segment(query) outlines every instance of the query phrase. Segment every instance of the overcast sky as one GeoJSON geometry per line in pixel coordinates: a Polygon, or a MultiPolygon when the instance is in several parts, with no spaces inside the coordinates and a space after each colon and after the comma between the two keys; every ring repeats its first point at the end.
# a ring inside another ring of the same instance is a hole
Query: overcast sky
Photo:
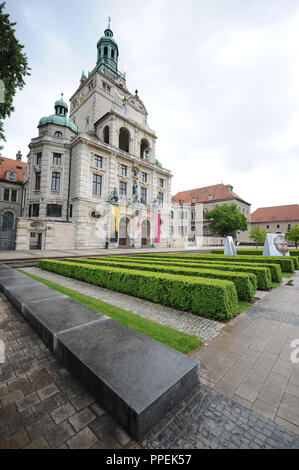
{"type": "Polygon", "coordinates": [[[37,123],[42,116],[52,114],[55,100],[63,93],[67,102],[78,86],[82,71],[92,70],[96,62],[96,44],[107,25],[107,17],[112,16],[111,27],[119,47],[119,69],[126,72],[128,89],[132,92],[137,88],[149,114],[148,123],[157,132],[157,157],[173,174],[171,193],[221,183],[232,185],[237,194],[252,204],[252,211],[259,207],[299,203],[299,0],[126,0],[109,0],[7,0],[6,10],[17,24],[16,35],[25,48],[32,70],[24,88],[16,94],[14,114],[5,123],[7,141],[2,152],[5,157],[14,158],[19,148],[26,157],[30,139],[37,136],[37,123]]]}

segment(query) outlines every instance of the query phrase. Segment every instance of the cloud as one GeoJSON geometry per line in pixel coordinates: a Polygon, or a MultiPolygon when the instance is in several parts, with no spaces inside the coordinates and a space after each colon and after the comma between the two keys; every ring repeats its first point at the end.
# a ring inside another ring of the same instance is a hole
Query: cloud
{"type": "Polygon", "coordinates": [[[106,27],[108,15],[112,17],[112,29],[120,51],[119,68],[126,71],[128,88],[133,92],[136,88],[148,111],[149,125],[158,133],[157,158],[174,174],[172,192],[222,182],[232,184],[237,194],[252,203],[254,207],[298,202],[297,182],[299,138],[298,130],[299,78],[299,4],[293,0],[253,0],[247,3],[236,0],[198,0],[153,0],[149,2],[112,0],[108,4],[102,0],[90,0],[82,15],[82,1],[74,0],[70,10],[68,2],[27,0],[24,7],[18,0],[10,0],[6,8],[17,23],[17,35],[26,47],[33,73],[23,90],[17,94],[15,102],[16,112],[6,123],[7,141],[4,151],[7,156],[14,156],[19,146],[24,153],[31,138],[36,136],[36,128],[39,118],[53,112],[53,105],[61,91],[69,98],[78,86],[82,69],[93,70],[96,58],[96,43],[106,27]]]}

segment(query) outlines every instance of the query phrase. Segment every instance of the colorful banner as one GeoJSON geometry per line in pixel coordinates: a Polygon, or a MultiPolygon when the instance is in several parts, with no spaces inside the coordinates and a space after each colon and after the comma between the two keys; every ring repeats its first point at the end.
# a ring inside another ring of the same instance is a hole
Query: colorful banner
{"type": "Polygon", "coordinates": [[[155,216],[155,235],[154,242],[156,243],[160,243],[160,215],[158,212],[155,216]]]}
{"type": "Polygon", "coordinates": [[[118,241],[119,223],[119,210],[118,206],[112,205],[111,206],[111,210],[110,229],[110,242],[116,242],[118,241]]]}

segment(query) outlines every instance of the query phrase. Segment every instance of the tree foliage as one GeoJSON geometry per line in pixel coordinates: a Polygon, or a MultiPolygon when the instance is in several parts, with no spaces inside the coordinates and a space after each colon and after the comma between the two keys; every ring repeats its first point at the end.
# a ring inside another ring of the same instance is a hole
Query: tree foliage
{"type": "Polygon", "coordinates": [[[249,238],[250,238],[256,243],[256,247],[258,243],[264,243],[267,233],[266,229],[262,229],[258,226],[254,227],[253,227],[250,233],[249,238]]]}
{"type": "Polygon", "coordinates": [[[5,2],[0,4],[0,79],[3,81],[5,89],[5,98],[4,103],[0,103],[0,142],[5,141],[4,130],[4,119],[10,116],[14,110],[13,101],[17,89],[22,89],[25,84],[24,77],[29,74],[29,70],[28,61],[26,56],[23,51],[24,46],[19,43],[15,36],[15,31],[14,27],[17,23],[11,23],[10,20],[9,15],[4,12],[5,2]]]}
{"type": "Polygon", "coordinates": [[[297,244],[299,241],[299,228],[298,224],[295,224],[295,225],[291,227],[289,231],[285,234],[286,239],[292,241],[294,241],[297,249],[297,244]]]}
{"type": "Polygon", "coordinates": [[[204,218],[212,221],[209,225],[209,229],[213,234],[225,237],[229,235],[233,235],[236,230],[246,231],[248,227],[247,219],[244,214],[241,214],[238,209],[236,204],[224,204],[222,205],[217,205],[213,210],[209,211],[204,214],[204,218]]]}

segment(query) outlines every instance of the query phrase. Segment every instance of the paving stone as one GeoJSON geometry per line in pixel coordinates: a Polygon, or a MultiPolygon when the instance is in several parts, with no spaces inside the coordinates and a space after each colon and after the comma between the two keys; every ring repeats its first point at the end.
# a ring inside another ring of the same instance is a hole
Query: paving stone
{"type": "Polygon", "coordinates": [[[85,393],[75,398],[71,401],[72,404],[78,411],[87,406],[95,402],[94,398],[90,395],[85,392],[85,393]]]}
{"type": "Polygon", "coordinates": [[[58,448],[75,434],[75,432],[71,425],[66,421],[61,424],[60,425],[55,427],[46,433],[45,436],[51,447],[52,448],[58,448]]]}
{"type": "Polygon", "coordinates": [[[29,438],[27,432],[23,429],[1,441],[0,442],[0,449],[22,449],[29,442],[29,438]]]}
{"type": "Polygon", "coordinates": [[[8,393],[6,395],[2,396],[0,400],[2,404],[3,407],[9,406],[9,405],[14,403],[18,400],[20,400],[24,398],[24,395],[22,391],[18,389],[8,393]]]}
{"type": "Polygon", "coordinates": [[[35,440],[26,446],[25,449],[50,449],[50,447],[48,443],[44,437],[39,437],[39,438],[35,440]]]}
{"type": "Polygon", "coordinates": [[[88,449],[95,445],[97,441],[97,437],[95,435],[91,430],[89,427],[87,427],[81,431],[73,437],[67,441],[67,444],[69,448],[74,449],[88,449]]]}
{"type": "Polygon", "coordinates": [[[38,395],[37,396],[36,392],[31,393],[33,394],[28,395],[20,400],[18,400],[16,401],[16,405],[18,409],[19,412],[21,412],[28,408],[29,408],[40,402],[38,395]]]}
{"type": "Polygon", "coordinates": [[[54,423],[50,416],[47,415],[37,420],[26,428],[29,434],[31,439],[34,440],[43,435],[48,431],[54,427],[54,423]]]}
{"type": "Polygon", "coordinates": [[[43,388],[38,391],[38,395],[40,399],[40,400],[44,400],[54,395],[60,391],[54,383],[51,384],[43,388]]]}
{"type": "Polygon", "coordinates": [[[73,415],[69,418],[69,421],[77,432],[86,426],[92,421],[95,419],[95,415],[87,408],[86,408],[81,411],[80,412],[73,415]]]}
{"type": "Polygon", "coordinates": [[[75,414],[75,410],[73,406],[69,403],[68,403],[64,405],[56,409],[56,410],[51,413],[51,416],[55,424],[59,424],[74,414],[75,414]]]}

